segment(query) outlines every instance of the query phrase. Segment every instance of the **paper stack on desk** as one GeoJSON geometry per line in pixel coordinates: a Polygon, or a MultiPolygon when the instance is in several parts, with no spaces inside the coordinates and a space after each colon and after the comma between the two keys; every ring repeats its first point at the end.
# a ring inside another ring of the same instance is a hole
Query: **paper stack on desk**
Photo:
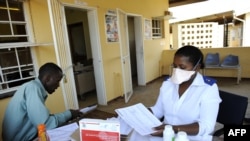
{"type": "Polygon", "coordinates": [[[133,128],[130,127],[122,118],[118,116],[117,118],[115,117],[113,117],[106,120],[117,121],[120,123],[120,134],[123,135],[127,136],[132,132],[133,128]]]}
{"type": "Polygon", "coordinates": [[[78,128],[79,130],[79,127],[77,123],[73,123],[68,125],[67,125],[57,128],[49,130],[47,130],[47,132],[50,138],[50,141],[72,141],[75,139],[71,138],[71,136],[78,128]]]}

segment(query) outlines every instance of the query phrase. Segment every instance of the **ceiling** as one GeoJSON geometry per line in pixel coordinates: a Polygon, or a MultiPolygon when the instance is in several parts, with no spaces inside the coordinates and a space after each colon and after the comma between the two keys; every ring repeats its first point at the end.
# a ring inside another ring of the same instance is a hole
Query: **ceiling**
{"type": "Polygon", "coordinates": [[[206,0],[169,0],[169,7],[181,6],[182,5],[190,4],[198,2],[208,1],[206,0]]]}
{"type": "MultiPolygon", "coordinates": [[[[213,14],[211,15],[207,15],[202,17],[198,17],[191,19],[181,21],[177,22],[173,22],[176,23],[192,23],[209,22],[218,22],[220,24],[231,23],[233,21],[234,17],[234,11],[232,10],[233,11],[228,11],[220,13],[213,14]]],[[[194,3],[207,1],[209,0],[169,0],[169,7],[181,6],[183,5],[192,4],[194,3]]],[[[241,15],[236,17],[243,19],[244,17],[244,15],[241,15]]],[[[240,21],[236,21],[234,22],[238,22],[240,21]]],[[[172,22],[171,24],[173,24],[172,22]]]]}
{"type": "Polygon", "coordinates": [[[212,14],[214,15],[209,15],[201,17],[199,17],[191,19],[185,20],[186,21],[175,22],[175,24],[178,23],[193,23],[208,22],[218,22],[218,24],[220,24],[231,23],[233,19],[234,11],[227,11],[227,12],[212,14]]]}

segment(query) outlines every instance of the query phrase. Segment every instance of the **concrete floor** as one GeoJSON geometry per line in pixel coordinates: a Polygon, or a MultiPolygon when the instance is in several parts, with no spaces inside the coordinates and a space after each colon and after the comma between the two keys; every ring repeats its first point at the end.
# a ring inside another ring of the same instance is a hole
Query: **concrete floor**
{"type": "MultiPolygon", "coordinates": [[[[118,108],[124,107],[138,103],[142,103],[147,107],[151,106],[155,103],[158,96],[159,90],[160,87],[165,78],[164,76],[153,81],[145,86],[138,86],[133,89],[134,93],[128,103],[125,103],[123,98],[118,98],[108,103],[108,106],[98,106],[98,109],[109,112],[114,113],[114,110],[118,108]]],[[[250,79],[245,79],[243,78],[240,82],[240,84],[237,84],[236,78],[215,78],[219,87],[220,90],[229,91],[229,92],[237,94],[248,97],[250,102],[250,79]]],[[[249,104],[247,109],[246,116],[250,118],[250,104],[249,104]]]]}
{"type": "MultiPolygon", "coordinates": [[[[145,86],[137,86],[132,89],[134,93],[128,103],[125,103],[125,101],[123,97],[118,98],[113,100],[108,103],[108,106],[98,106],[97,109],[103,111],[110,113],[114,113],[115,115],[115,109],[125,107],[139,103],[142,103],[147,107],[154,105],[157,99],[159,91],[159,87],[160,88],[162,83],[166,77],[165,76],[157,79],[149,83],[145,86]]],[[[240,82],[240,84],[237,84],[237,78],[215,78],[219,87],[219,89],[240,95],[248,97],[248,103],[249,103],[250,99],[250,79],[243,78],[240,82]]],[[[85,100],[80,100],[79,105],[83,106],[87,104],[88,105],[97,103],[95,94],[89,94],[85,100]],[[80,104],[84,102],[86,104],[80,104]]],[[[248,106],[245,117],[250,119],[250,103],[248,106]]],[[[215,129],[218,129],[224,126],[219,123],[217,123],[215,129]]]]}
{"type": "MultiPolygon", "coordinates": [[[[159,90],[160,87],[165,78],[165,76],[163,76],[149,83],[145,86],[135,86],[133,89],[134,94],[131,97],[131,98],[128,103],[125,103],[125,101],[123,97],[118,98],[113,100],[108,103],[108,106],[98,106],[98,109],[104,111],[112,113],[115,113],[114,109],[125,107],[139,103],[143,103],[146,107],[152,106],[155,103],[158,96],[159,90]]],[[[248,97],[250,102],[250,79],[243,78],[240,82],[240,84],[237,84],[236,78],[215,78],[219,87],[219,89],[244,96],[248,97]]],[[[86,94],[86,99],[82,100],[79,100],[79,104],[81,108],[85,107],[92,104],[96,104],[97,103],[96,96],[95,94],[86,94]]],[[[250,104],[248,104],[246,115],[247,118],[250,118],[250,104]]]]}

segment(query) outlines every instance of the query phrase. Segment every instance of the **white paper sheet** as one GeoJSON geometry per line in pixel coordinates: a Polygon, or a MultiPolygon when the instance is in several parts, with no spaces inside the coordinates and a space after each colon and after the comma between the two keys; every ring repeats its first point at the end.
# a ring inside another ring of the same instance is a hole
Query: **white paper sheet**
{"type": "Polygon", "coordinates": [[[133,129],[133,128],[130,127],[122,118],[118,116],[117,118],[115,117],[109,118],[106,120],[112,120],[119,121],[120,125],[120,134],[123,135],[129,135],[129,133],[131,133],[133,129]]]}
{"type": "Polygon", "coordinates": [[[157,137],[149,135],[143,136],[142,136],[138,133],[135,131],[133,131],[129,140],[130,141],[163,141],[163,138],[161,137],[157,137]]]}
{"type": "Polygon", "coordinates": [[[120,108],[115,110],[120,117],[130,126],[141,135],[148,135],[154,132],[153,127],[155,127],[161,125],[162,123],[141,103],[139,103],[128,107],[122,108],[120,108]]]}
{"type": "Polygon", "coordinates": [[[90,106],[80,109],[80,113],[81,111],[84,115],[85,114],[97,108],[97,105],[93,105],[91,106],[90,106]]]}
{"type": "Polygon", "coordinates": [[[72,141],[75,140],[71,138],[71,136],[75,130],[79,129],[79,125],[78,127],[77,123],[73,123],[68,125],[67,125],[57,128],[49,130],[47,130],[47,132],[50,138],[50,141],[72,141]]]}

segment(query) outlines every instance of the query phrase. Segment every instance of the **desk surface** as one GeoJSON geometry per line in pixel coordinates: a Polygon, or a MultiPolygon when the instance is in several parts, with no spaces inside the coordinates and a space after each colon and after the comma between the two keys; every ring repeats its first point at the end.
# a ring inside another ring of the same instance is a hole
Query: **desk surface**
{"type": "Polygon", "coordinates": [[[96,110],[91,111],[86,114],[82,115],[82,116],[72,120],[65,124],[69,124],[75,122],[79,123],[80,120],[84,118],[89,118],[98,119],[102,119],[106,120],[108,118],[115,117],[119,116],[116,114],[110,113],[98,110],[99,109],[94,109],[96,110]]]}
{"type": "MultiPolygon", "coordinates": [[[[94,110],[86,114],[81,117],[70,122],[70,123],[75,122],[79,123],[79,119],[80,120],[83,118],[89,118],[100,119],[104,119],[104,120],[108,118],[115,117],[119,116],[116,114],[110,113],[103,111],[101,111],[97,109],[94,110]]],[[[222,138],[217,137],[213,137],[212,141],[224,141],[224,139],[222,138]]],[[[128,136],[121,136],[121,141],[128,141],[128,136]]]]}
{"type": "Polygon", "coordinates": [[[98,110],[99,109],[96,109],[92,111],[83,116],[85,118],[90,118],[101,119],[105,119],[113,117],[117,117],[119,115],[115,114],[106,112],[98,110]]]}

